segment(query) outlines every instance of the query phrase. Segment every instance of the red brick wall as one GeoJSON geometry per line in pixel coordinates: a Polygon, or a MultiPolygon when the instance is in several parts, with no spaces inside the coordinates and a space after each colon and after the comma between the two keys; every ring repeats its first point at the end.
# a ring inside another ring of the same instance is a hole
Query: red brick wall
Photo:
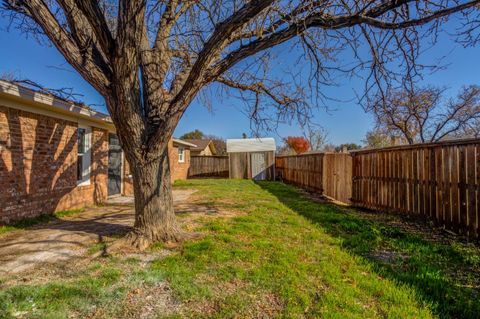
{"type": "Polygon", "coordinates": [[[108,137],[107,131],[92,128],[92,159],[91,184],[87,186],[77,187],[76,174],[77,146],[77,123],[9,108],[0,105],[0,223],[7,223],[12,221],[65,209],[83,206],[105,201],[107,193],[108,137]]]}
{"type": "MultiPolygon", "coordinates": [[[[0,224],[62,210],[70,209],[103,202],[107,199],[108,165],[108,131],[92,127],[92,156],[90,185],[82,186],[77,186],[76,166],[77,156],[77,123],[5,107],[0,105],[0,224]]],[[[178,163],[178,149],[170,140],[169,147],[169,152],[172,174],[172,181],[179,179],[186,179],[190,162],[190,151],[185,149],[185,163],[178,163]]],[[[124,162],[124,176],[123,195],[133,194],[133,187],[128,163],[124,162]]]]}
{"type": "Polygon", "coordinates": [[[185,147],[185,160],[182,164],[178,160],[178,146],[174,145],[172,141],[170,141],[169,146],[169,154],[171,170],[171,175],[172,182],[176,180],[183,180],[187,179],[188,174],[188,170],[190,166],[190,150],[185,147]]]}

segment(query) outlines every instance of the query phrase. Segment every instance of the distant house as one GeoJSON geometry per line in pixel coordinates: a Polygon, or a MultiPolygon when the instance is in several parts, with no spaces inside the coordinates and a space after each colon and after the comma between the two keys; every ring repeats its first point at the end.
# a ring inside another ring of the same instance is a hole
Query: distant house
{"type": "Polygon", "coordinates": [[[190,148],[191,156],[212,156],[217,154],[217,151],[214,144],[212,140],[204,139],[185,139],[186,142],[196,145],[196,147],[194,147],[190,148]]]}
{"type": "MultiPolygon", "coordinates": [[[[133,194],[132,177],[113,124],[109,116],[82,105],[5,81],[0,81],[0,224],[57,211],[104,202],[109,196],[133,194]]],[[[197,146],[183,140],[172,139],[169,144],[169,150],[172,180],[186,178],[190,162],[190,148],[197,146]]]]}
{"type": "Polygon", "coordinates": [[[182,180],[187,179],[190,164],[191,150],[196,147],[196,145],[180,139],[172,138],[171,141],[171,146],[169,147],[170,157],[170,163],[172,174],[172,180],[182,180]]]}

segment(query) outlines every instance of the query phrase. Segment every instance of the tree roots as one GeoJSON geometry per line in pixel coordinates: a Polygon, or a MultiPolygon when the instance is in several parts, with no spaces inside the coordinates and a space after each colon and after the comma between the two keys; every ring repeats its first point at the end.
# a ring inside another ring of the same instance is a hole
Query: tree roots
{"type": "Polygon", "coordinates": [[[197,238],[199,234],[191,233],[187,233],[176,229],[168,231],[156,232],[154,235],[150,232],[144,232],[134,229],[124,237],[113,242],[107,249],[107,254],[112,254],[126,252],[144,251],[153,244],[157,242],[163,242],[169,248],[173,248],[177,246],[182,242],[186,240],[197,238]]]}

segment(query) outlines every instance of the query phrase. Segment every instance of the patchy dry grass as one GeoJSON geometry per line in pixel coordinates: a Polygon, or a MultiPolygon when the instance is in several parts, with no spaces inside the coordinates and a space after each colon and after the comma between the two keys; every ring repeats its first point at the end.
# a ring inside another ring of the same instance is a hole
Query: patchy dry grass
{"type": "MultiPolygon", "coordinates": [[[[0,281],[0,317],[45,318],[83,317],[96,318],[234,318],[378,318],[478,317],[480,313],[478,301],[478,270],[480,259],[478,248],[467,244],[434,242],[384,222],[370,218],[362,212],[315,202],[291,186],[269,182],[259,183],[243,180],[195,180],[177,183],[175,187],[197,189],[194,202],[181,213],[183,226],[201,234],[199,239],[188,241],[166,253],[163,245],[155,245],[149,253],[119,257],[100,257],[85,265],[62,271],[62,275],[45,282],[7,284],[8,280],[0,281]],[[199,206],[200,214],[195,212],[194,206],[199,206]]],[[[93,246],[91,253],[104,248],[93,246]]]]}

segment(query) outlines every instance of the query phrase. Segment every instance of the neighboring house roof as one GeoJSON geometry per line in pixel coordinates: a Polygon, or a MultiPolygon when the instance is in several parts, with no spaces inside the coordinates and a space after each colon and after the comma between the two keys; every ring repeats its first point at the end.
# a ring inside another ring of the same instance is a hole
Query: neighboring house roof
{"type": "Polygon", "coordinates": [[[251,152],[272,151],[276,151],[276,146],[274,138],[252,138],[250,139],[227,139],[226,143],[227,149],[227,153],[240,152],[251,152]]]}
{"type": "Polygon", "coordinates": [[[172,137],[173,143],[181,145],[190,147],[190,149],[193,149],[197,147],[197,145],[186,141],[184,140],[173,138],[172,137]]]}
{"type": "Polygon", "coordinates": [[[185,142],[191,143],[196,145],[197,146],[191,149],[193,151],[202,151],[206,149],[208,147],[210,147],[212,154],[216,154],[216,150],[212,140],[206,139],[184,139],[185,142]]]}
{"type": "Polygon", "coordinates": [[[27,87],[3,80],[0,80],[0,96],[4,95],[10,98],[29,102],[33,106],[39,109],[47,112],[51,112],[76,118],[88,120],[93,122],[100,123],[104,126],[114,129],[113,123],[110,116],[104,113],[96,111],[84,105],[63,99],[56,96],[36,91],[27,87]]]}

